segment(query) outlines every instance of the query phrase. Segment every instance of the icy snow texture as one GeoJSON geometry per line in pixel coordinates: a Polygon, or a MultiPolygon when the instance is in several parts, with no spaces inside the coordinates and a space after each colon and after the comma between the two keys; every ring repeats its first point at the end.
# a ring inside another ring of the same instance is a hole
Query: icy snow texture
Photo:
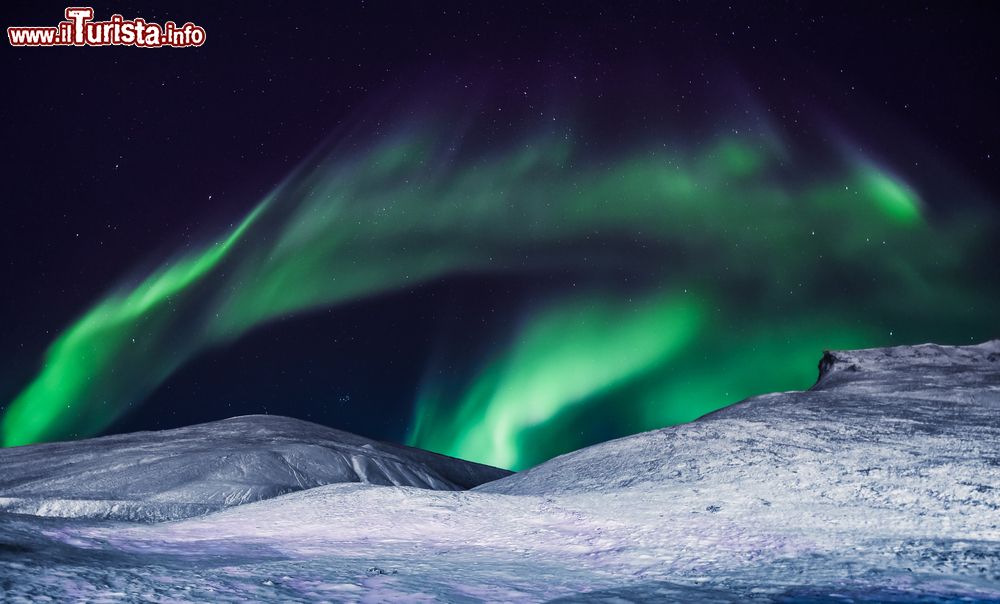
{"type": "Polygon", "coordinates": [[[950,347],[931,345],[826,353],[820,363],[821,378],[810,391],[778,393],[751,398],[686,424],[614,440],[561,456],[530,470],[478,487],[482,492],[547,495],[611,491],[632,486],[716,489],[737,493],[742,505],[759,496],[772,502],[782,499],[794,505],[811,503],[942,512],[998,510],[1000,488],[1000,339],[976,346],[950,347]]]}
{"type": "Polygon", "coordinates": [[[0,514],[0,600],[27,601],[43,597],[117,601],[190,601],[533,602],[551,600],[594,602],[666,601],[691,602],[1000,601],[1000,341],[972,347],[923,346],[829,354],[823,359],[821,379],[812,390],[755,397],[693,423],[602,443],[464,493],[353,484],[326,485],[177,522],[146,524],[50,519],[0,514]]]}
{"type": "Polygon", "coordinates": [[[279,416],[255,415],[164,431],[134,433],[79,441],[0,449],[0,510],[46,516],[107,518],[148,521],[187,517],[331,483],[354,482],[445,490],[465,489],[510,473],[503,470],[438,455],[422,450],[380,442],[307,422],[279,416]]]}

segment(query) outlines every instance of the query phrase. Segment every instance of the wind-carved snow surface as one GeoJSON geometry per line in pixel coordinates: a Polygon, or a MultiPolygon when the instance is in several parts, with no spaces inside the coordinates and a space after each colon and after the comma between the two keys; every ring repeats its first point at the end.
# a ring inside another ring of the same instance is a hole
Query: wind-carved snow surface
{"type": "Polygon", "coordinates": [[[149,524],[71,520],[0,514],[0,600],[81,599],[92,601],[188,601],[535,602],[552,600],[594,602],[833,602],[1000,602],[1000,341],[966,347],[920,346],[826,354],[821,364],[821,378],[812,390],[755,397],[692,423],[615,440],[556,458],[531,470],[461,492],[360,484],[329,484],[180,521],[149,524]]]}
{"type": "Polygon", "coordinates": [[[462,490],[507,475],[507,471],[434,454],[419,449],[384,443],[303,421],[280,416],[258,415],[241,417],[171,430],[126,434],[79,441],[0,449],[0,510],[44,516],[105,518],[125,520],[152,521],[183,518],[326,484],[352,482],[446,490],[462,490]]]}

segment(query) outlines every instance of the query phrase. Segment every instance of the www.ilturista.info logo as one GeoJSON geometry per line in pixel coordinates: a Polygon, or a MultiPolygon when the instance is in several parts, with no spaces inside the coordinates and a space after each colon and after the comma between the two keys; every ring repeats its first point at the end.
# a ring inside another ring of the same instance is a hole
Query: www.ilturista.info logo
{"type": "Polygon", "coordinates": [[[94,11],[92,7],[69,7],[64,10],[65,20],[54,27],[7,27],[9,43],[13,46],[103,46],[116,45],[148,48],[171,47],[196,47],[205,44],[206,34],[204,28],[189,22],[179,26],[170,20],[162,25],[139,18],[126,20],[119,14],[112,15],[109,21],[93,21],[94,11]]]}

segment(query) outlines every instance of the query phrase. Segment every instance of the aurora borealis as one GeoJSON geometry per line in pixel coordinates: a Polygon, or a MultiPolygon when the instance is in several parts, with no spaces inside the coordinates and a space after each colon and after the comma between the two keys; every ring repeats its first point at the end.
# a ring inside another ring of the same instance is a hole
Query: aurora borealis
{"type": "MultiPolygon", "coordinates": [[[[11,287],[3,299],[9,326],[0,344],[7,363],[0,375],[0,440],[4,446],[191,424],[246,413],[282,414],[507,468],[521,469],[584,445],[692,419],[757,393],[810,387],[822,350],[926,342],[965,344],[1000,335],[995,107],[1000,91],[975,34],[992,22],[934,8],[897,23],[893,8],[863,6],[870,19],[832,9],[641,4],[617,11],[569,5],[539,16],[526,7],[356,6],[338,3],[295,16],[295,38],[262,7],[241,7],[248,28],[236,35],[229,8],[196,6],[182,15],[205,25],[211,42],[200,48],[153,54],[116,48],[13,53],[2,59],[18,94],[6,99],[9,189],[0,225],[11,287]],[[925,50],[941,22],[951,27],[940,52],[925,50]]],[[[16,23],[47,22],[26,7],[16,23]]]]}
{"type": "Polygon", "coordinates": [[[196,251],[177,256],[136,285],[111,291],[54,341],[39,375],[12,402],[2,422],[5,446],[99,432],[205,349],[232,341],[262,323],[299,310],[329,306],[463,273],[569,271],[581,280],[569,292],[548,292],[546,303],[524,310],[513,335],[473,372],[438,382],[431,374],[417,392],[409,443],[440,452],[518,470],[587,441],[576,424],[603,420],[621,434],[684,421],[761,391],[808,387],[821,349],[880,345],[900,339],[965,339],[995,318],[990,291],[974,284],[972,255],[990,231],[958,214],[935,222],[917,191],[871,162],[850,158],[815,175],[805,165],[790,175],[780,156],[790,153],[782,141],[755,136],[719,136],[690,150],[650,139],[610,157],[590,157],[571,143],[543,136],[477,155],[447,152],[433,128],[386,136],[349,158],[335,151],[294,173],[227,233],[196,251]],[[598,417],[612,408],[614,419],[598,417]]]}

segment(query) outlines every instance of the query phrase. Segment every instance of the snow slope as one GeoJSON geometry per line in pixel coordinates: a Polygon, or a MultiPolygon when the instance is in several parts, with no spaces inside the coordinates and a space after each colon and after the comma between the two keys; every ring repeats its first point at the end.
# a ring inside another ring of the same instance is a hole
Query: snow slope
{"type": "Polygon", "coordinates": [[[595,602],[1000,602],[1000,341],[969,347],[922,346],[826,354],[821,378],[813,390],[755,397],[689,424],[627,437],[572,453],[464,493],[358,484],[330,484],[175,522],[140,524],[49,519],[0,514],[0,599],[63,598],[124,601],[540,602],[549,600],[595,602]]]}
{"type": "Polygon", "coordinates": [[[157,520],[186,517],[330,483],[355,482],[446,490],[464,489],[505,475],[509,472],[412,448],[379,442],[308,422],[279,416],[255,415],[170,430],[127,434],[86,440],[0,449],[0,510],[48,516],[157,520]]]}
{"type": "Polygon", "coordinates": [[[745,503],[758,496],[763,499],[898,508],[906,506],[928,512],[979,512],[1000,506],[1000,339],[976,346],[954,347],[931,345],[825,353],[820,363],[820,379],[810,391],[777,393],[752,398],[713,413],[694,422],[614,440],[558,457],[527,471],[478,487],[483,492],[541,495],[605,492],[638,485],[732,490],[736,484],[745,503]]]}

